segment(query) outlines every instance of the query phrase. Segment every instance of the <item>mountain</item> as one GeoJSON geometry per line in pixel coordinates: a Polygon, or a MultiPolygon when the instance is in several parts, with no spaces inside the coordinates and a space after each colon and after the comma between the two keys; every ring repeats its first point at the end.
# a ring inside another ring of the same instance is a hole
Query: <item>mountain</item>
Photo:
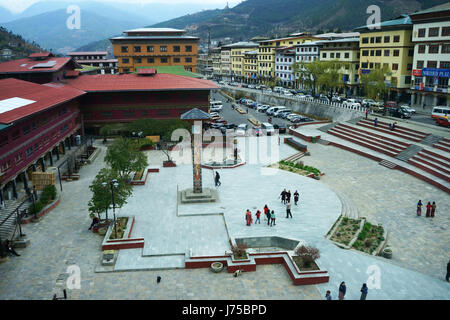
{"type": "Polygon", "coordinates": [[[66,24],[69,15],[64,8],[55,11],[44,13],[38,15],[0,24],[30,41],[35,41],[48,50],[52,49],[56,53],[64,53],[72,51],[81,46],[99,39],[103,39],[122,32],[124,30],[137,27],[142,26],[142,22],[136,21],[118,20],[110,18],[85,10],[81,10],[81,29],[69,29],[66,24]]]}
{"type": "Polygon", "coordinates": [[[447,2],[436,0],[303,0],[247,0],[233,7],[219,10],[209,10],[180,17],[152,25],[150,27],[170,27],[183,28],[189,30],[192,35],[198,36],[203,39],[207,39],[210,30],[212,39],[219,39],[225,37],[230,37],[235,41],[245,40],[255,36],[280,37],[293,32],[306,31],[316,32],[317,30],[330,31],[337,29],[349,31],[361,25],[365,25],[369,16],[366,12],[369,5],[378,5],[381,10],[381,21],[392,19],[403,13],[410,13],[447,2]]]}
{"type": "MultiPolygon", "coordinates": [[[[22,37],[11,32],[1,27],[0,28],[0,49],[10,49],[12,52],[12,59],[18,59],[23,58],[28,56],[32,53],[41,51],[41,48],[35,43],[29,43],[25,41],[22,37]]],[[[0,61],[10,60],[9,59],[5,59],[0,55],[0,61]]]]}

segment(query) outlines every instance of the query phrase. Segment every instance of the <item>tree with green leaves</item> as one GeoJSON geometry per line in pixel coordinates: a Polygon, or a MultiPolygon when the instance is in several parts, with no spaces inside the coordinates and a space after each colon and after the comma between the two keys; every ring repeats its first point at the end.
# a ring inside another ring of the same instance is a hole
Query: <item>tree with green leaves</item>
{"type": "Polygon", "coordinates": [[[107,136],[109,136],[112,132],[114,128],[114,125],[110,124],[108,124],[103,126],[102,126],[99,131],[100,135],[102,135],[104,138],[103,143],[106,143],[107,141],[107,136]]]}
{"type": "Polygon", "coordinates": [[[117,185],[114,189],[114,205],[116,208],[120,208],[127,203],[127,199],[132,193],[132,186],[124,179],[122,179],[118,173],[111,169],[103,168],[99,172],[92,183],[89,187],[92,192],[92,197],[88,204],[90,214],[96,214],[100,220],[102,212],[106,212],[106,219],[108,219],[108,209],[113,206],[110,182],[115,179],[117,180],[117,185]]]}
{"type": "Polygon", "coordinates": [[[139,151],[144,139],[134,139],[119,137],[114,140],[113,144],[108,147],[105,158],[105,162],[110,165],[111,169],[116,172],[117,172],[120,178],[128,182],[131,172],[136,172],[144,169],[148,164],[147,158],[145,154],[139,151]]]}
{"type": "Polygon", "coordinates": [[[370,69],[370,73],[361,75],[361,84],[363,85],[364,91],[365,96],[377,100],[385,100],[386,94],[388,93],[389,89],[385,81],[386,77],[391,74],[390,68],[388,66],[384,66],[381,68],[370,69]]]}

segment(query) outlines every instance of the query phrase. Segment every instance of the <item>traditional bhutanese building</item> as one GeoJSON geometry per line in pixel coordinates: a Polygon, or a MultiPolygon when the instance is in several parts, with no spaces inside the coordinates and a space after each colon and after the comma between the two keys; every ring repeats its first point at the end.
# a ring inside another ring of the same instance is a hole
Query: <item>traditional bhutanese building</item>
{"type": "Polygon", "coordinates": [[[68,52],[66,55],[70,57],[79,64],[83,66],[98,67],[96,71],[101,74],[109,73],[112,74],[117,73],[118,69],[118,59],[108,59],[107,54],[108,56],[108,51],[98,51],[84,52],[78,51],[80,52],[68,52]]]}
{"type": "Polygon", "coordinates": [[[196,72],[198,48],[198,42],[199,38],[186,35],[186,30],[182,30],[169,28],[142,28],[124,31],[124,36],[110,38],[113,48],[113,56],[118,59],[119,73],[136,72],[136,68],[146,66],[175,66],[182,65],[187,71],[196,72]]]}

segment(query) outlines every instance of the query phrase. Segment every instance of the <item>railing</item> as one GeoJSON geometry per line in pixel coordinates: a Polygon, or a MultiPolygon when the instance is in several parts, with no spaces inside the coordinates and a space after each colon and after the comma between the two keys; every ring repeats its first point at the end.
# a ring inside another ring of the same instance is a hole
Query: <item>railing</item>
{"type": "Polygon", "coordinates": [[[10,211],[4,209],[0,210],[0,243],[3,243],[4,240],[13,240],[17,236],[23,236],[21,228],[21,222],[23,218],[27,213],[27,209],[25,208],[26,204],[33,203],[32,194],[31,194],[16,207],[10,211]]]}

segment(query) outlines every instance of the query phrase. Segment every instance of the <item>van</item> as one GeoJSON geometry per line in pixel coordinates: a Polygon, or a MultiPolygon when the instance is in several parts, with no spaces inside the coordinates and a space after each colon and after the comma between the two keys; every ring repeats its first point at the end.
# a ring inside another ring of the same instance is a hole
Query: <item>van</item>
{"type": "Polygon", "coordinates": [[[432,112],[431,117],[435,119],[439,117],[450,116],[450,108],[446,106],[437,106],[433,108],[432,112]]]}
{"type": "Polygon", "coordinates": [[[266,123],[262,123],[261,125],[261,129],[264,130],[262,131],[268,135],[271,135],[275,133],[275,130],[272,124],[266,123]]]}
{"type": "Polygon", "coordinates": [[[282,109],[283,109],[287,108],[283,106],[273,106],[275,107],[271,107],[266,110],[266,114],[269,115],[273,115],[274,113],[275,112],[282,109]]]}
{"type": "Polygon", "coordinates": [[[210,111],[221,111],[223,106],[222,102],[220,101],[211,101],[210,104],[210,111]]]}

